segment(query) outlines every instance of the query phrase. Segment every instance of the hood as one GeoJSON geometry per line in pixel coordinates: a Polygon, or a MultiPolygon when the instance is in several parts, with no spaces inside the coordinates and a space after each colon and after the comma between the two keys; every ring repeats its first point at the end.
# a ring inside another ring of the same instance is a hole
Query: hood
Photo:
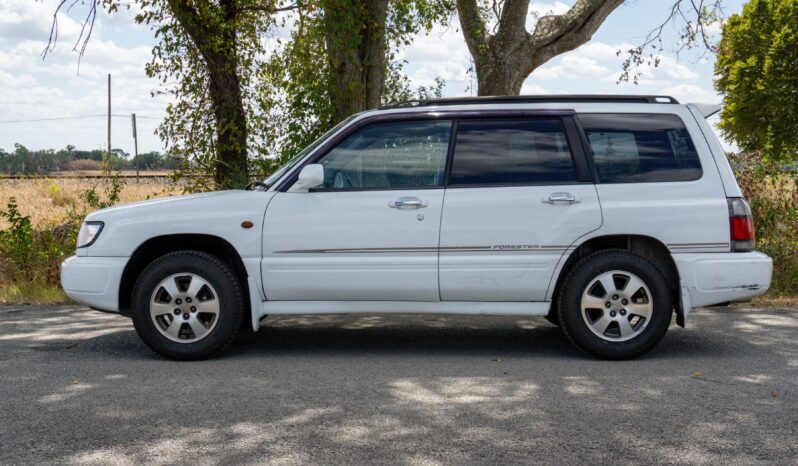
{"type": "Polygon", "coordinates": [[[191,209],[208,210],[215,210],[229,208],[233,210],[240,210],[242,205],[253,204],[259,204],[263,201],[269,199],[274,194],[261,191],[227,190],[160,198],[120,205],[98,210],[89,214],[85,220],[101,220],[111,217],[146,214],[150,212],[166,212],[178,209],[183,212],[191,209]]]}

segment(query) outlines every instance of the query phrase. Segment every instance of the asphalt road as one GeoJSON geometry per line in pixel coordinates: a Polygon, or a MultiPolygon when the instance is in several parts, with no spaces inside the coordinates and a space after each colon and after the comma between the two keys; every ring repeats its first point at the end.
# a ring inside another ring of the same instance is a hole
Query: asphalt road
{"type": "Polygon", "coordinates": [[[653,353],[631,362],[609,362],[591,359],[572,348],[558,329],[542,319],[395,315],[304,316],[268,319],[266,328],[215,359],[196,363],[171,362],[153,354],[139,341],[128,319],[75,307],[0,307],[0,463],[180,463],[189,464],[278,463],[346,464],[679,463],[747,464],[798,463],[798,310],[706,309],[695,311],[684,330],[674,326],[653,353]]]}

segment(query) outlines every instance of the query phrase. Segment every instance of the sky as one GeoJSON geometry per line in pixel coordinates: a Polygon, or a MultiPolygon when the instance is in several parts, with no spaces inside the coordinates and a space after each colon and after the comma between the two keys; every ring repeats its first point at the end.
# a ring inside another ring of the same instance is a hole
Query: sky
{"type": "MultiPolygon", "coordinates": [[[[135,24],[132,11],[123,10],[110,14],[100,13],[90,42],[78,68],[78,55],[72,48],[79,34],[81,17],[77,11],[59,15],[59,36],[55,49],[44,60],[41,54],[46,45],[57,0],[0,0],[0,147],[11,152],[16,142],[32,149],[63,148],[70,144],[84,150],[106,148],[107,74],[112,73],[112,145],[132,154],[133,140],[129,115],[136,112],[140,153],[164,148],[154,131],[165,114],[168,97],[156,94],[160,84],[145,75],[145,66],[157,41],[149,27],[135,24]],[[86,118],[58,119],[75,116],[86,118]]],[[[679,35],[675,27],[665,28],[665,49],[659,68],[644,68],[638,85],[618,82],[623,58],[616,53],[638,44],[647,33],[666,17],[672,0],[629,0],[612,13],[589,42],[576,50],[553,59],[532,73],[523,86],[522,94],[597,93],[672,95],[681,102],[719,103],[721,99],[713,89],[714,56],[692,51],[675,52],[675,45],[679,35]]],[[[436,77],[445,79],[445,96],[471,95],[470,57],[455,16],[454,23],[446,28],[436,27],[429,35],[418,35],[411,45],[400,51],[399,58],[406,61],[405,70],[414,86],[433,84],[436,77]]],[[[563,13],[574,1],[533,1],[530,7],[529,25],[534,22],[534,14],[563,13]]],[[[731,0],[723,3],[726,15],[741,11],[743,0],[731,0]]],[[[275,29],[273,37],[285,37],[289,31],[275,29]]]]}

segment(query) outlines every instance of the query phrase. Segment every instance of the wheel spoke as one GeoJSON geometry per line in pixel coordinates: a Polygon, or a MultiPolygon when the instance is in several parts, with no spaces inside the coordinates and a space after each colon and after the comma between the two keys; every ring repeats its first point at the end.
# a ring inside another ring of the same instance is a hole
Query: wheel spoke
{"type": "Polygon", "coordinates": [[[598,319],[591,324],[590,324],[593,328],[598,334],[603,335],[613,320],[609,316],[607,313],[604,313],[601,318],[598,319]]]}
{"type": "Polygon", "coordinates": [[[631,303],[625,307],[631,314],[636,315],[643,317],[647,319],[651,317],[651,304],[637,304],[631,303]]]}
{"type": "Polygon", "coordinates": [[[160,284],[169,295],[173,301],[180,293],[176,280],[177,277],[171,277],[160,284]]]}
{"type": "Polygon", "coordinates": [[[604,309],[606,300],[599,297],[597,297],[587,294],[585,294],[582,299],[581,304],[582,309],[604,309]]]}
{"type": "Polygon", "coordinates": [[[189,321],[189,324],[192,329],[193,333],[194,333],[195,339],[199,339],[203,337],[208,333],[209,329],[200,320],[195,317],[189,321]]]}
{"type": "Polygon", "coordinates": [[[179,335],[180,329],[182,325],[183,321],[179,316],[174,316],[169,326],[165,331],[167,334],[175,339],[177,339],[179,335]]]}
{"type": "Polygon", "coordinates": [[[186,292],[187,296],[192,297],[190,298],[196,299],[198,294],[207,283],[204,279],[198,276],[195,275],[191,276],[191,281],[188,288],[186,292]]]}
{"type": "Polygon", "coordinates": [[[631,299],[631,297],[637,293],[640,289],[644,287],[643,282],[638,278],[634,276],[629,276],[629,279],[625,286],[623,291],[627,298],[631,299]]]}
{"type": "Polygon", "coordinates": [[[602,285],[606,293],[605,297],[614,293],[617,291],[612,274],[606,273],[598,277],[597,279],[602,285]]]}
{"type": "Polygon", "coordinates": [[[621,338],[625,338],[632,335],[635,331],[630,324],[627,317],[623,317],[617,320],[619,325],[621,338]]]}
{"type": "Polygon", "coordinates": [[[170,303],[151,302],[150,307],[150,313],[153,318],[167,314],[171,314],[174,308],[170,303]]]}
{"type": "Polygon", "coordinates": [[[217,315],[219,312],[219,303],[215,297],[206,301],[196,301],[197,312],[200,313],[212,314],[217,315]]]}

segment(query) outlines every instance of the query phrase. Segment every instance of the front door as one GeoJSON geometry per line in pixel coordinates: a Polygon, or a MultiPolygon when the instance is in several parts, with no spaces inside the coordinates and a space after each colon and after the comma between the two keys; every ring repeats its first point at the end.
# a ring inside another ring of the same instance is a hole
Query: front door
{"type": "Polygon", "coordinates": [[[555,268],[560,258],[579,237],[598,228],[602,220],[597,194],[581,154],[572,150],[569,140],[575,140],[575,128],[569,119],[541,118],[465,119],[457,122],[455,148],[449,182],[444,202],[440,243],[440,293],[443,301],[543,301],[555,268]],[[566,134],[570,124],[570,139],[566,134]]]}
{"type": "Polygon", "coordinates": [[[298,300],[315,301],[374,300],[438,301],[438,249],[445,169],[451,126],[448,120],[415,121],[377,123],[358,129],[316,162],[324,166],[325,184],[308,192],[281,192],[274,197],[267,208],[263,238],[263,284],[268,300],[298,300]]]}

